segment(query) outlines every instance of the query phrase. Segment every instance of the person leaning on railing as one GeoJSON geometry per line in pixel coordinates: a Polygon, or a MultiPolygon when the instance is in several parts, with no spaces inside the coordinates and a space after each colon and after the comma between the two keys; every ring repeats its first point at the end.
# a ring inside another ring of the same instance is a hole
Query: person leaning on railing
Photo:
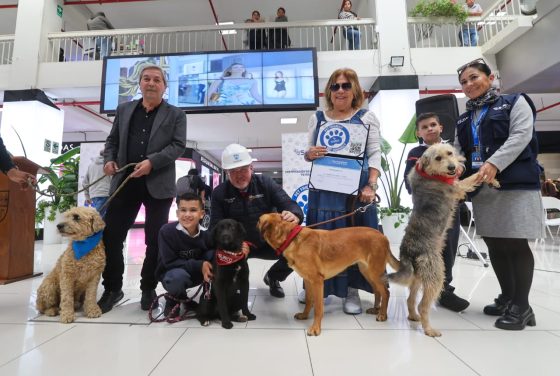
{"type": "Polygon", "coordinates": [[[32,175],[23,171],[20,171],[17,167],[13,162],[5,146],[1,137],[0,138],[0,169],[3,173],[7,175],[10,180],[19,185],[23,189],[27,189],[30,183],[34,185],[37,184],[35,177],[32,175]]]}
{"type": "MultiPolygon", "coordinates": [[[[87,30],[103,30],[114,29],[114,27],[106,17],[104,12],[97,12],[90,17],[87,22],[87,30]]],[[[96,51],[101,59],[109,54],[112,42],[110,37],[96,37],[96,51]]]]}
{"type": "MultiPolygon", "coordinates": [[[[478,34],[476,24],[471,22],[463,25],[459,37],[461,41],[463,46],[478,46],[478,34]]],[[[464,9],[470,17],[473,16],[482,16],[483,10],[481,6],[473,0],[466,0],[466,2],[464,5],[464,9]]]]}
{"type": "MultiPolygon", "coordinates": [[[[360,49],[360,32],[357,26],[343,26],[342,31],[343,35],[348,42],[348,50],[355,50],[360,49]]],[[[358,20],[360,19],[355,12],[352,11],[352,2],[349,0],[345,0],[339,13],[338,18],[345,20],[358,20]]]]}

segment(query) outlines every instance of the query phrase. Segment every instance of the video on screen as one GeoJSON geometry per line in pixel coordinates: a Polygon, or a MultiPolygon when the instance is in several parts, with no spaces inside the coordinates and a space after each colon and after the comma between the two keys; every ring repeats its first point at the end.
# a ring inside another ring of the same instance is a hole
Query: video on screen
{"type": "Polygon", "coordinates": [[[216,112],[295,110],[308,110],[318,107],[318,89],[317,82],[316,53],[314,49],[292,49],[286,50],[259,52],[238,51],[211,53],[108,57],[104,60],[101,113],[114,113],[118,104],[142,97],[139,86],[139,74],[145,65],[159,65],[165,71],[168,84],[164,97],[169,103],[187,111],[200,112],[216,112]]]}

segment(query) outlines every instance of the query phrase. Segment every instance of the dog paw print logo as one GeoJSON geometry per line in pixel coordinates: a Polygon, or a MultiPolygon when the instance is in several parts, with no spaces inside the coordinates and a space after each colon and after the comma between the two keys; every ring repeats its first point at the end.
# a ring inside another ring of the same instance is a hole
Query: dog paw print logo
{"type": "Polygon", "coordinates": [[[350,138],[348,130],[340,124],[333,124],[326,126],[324,130],[320,133],[320,142],[322,146],[326,146],[329,153],[335,152],[344,149],[348,143],[350,138]]]}
{"type": "Polygon", "coordinates": [[[304,220],[307,213],[308,205],[308,184],[301,186],[295,190],[292,196],[292,200],[294,200],[302,210],[304,215],[304,220]]]}

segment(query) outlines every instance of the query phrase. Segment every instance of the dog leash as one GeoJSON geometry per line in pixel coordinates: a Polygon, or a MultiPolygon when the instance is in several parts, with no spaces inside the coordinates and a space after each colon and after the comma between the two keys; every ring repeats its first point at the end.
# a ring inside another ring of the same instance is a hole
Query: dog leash
{"type": "Polygon", "coordinates": [[[374,205],[378,204],[381,200],[379,196],[376,193],[374,201],[373,199],[369,204],[358,208],[349,213],[342,215],[336,217],[331,219],[316,223],[311,225],[307,225],[306,228],[312,228],[316,227],[345,218],[351,216],[352,216],[359,212],[363,213],[369,208],[374,205]]]}
{"type": "Polygon", "coordinates": [[[187,317],[190,311],[186,309],[183,315],[178,315],[173,318],[174,314],[180,311],[181,304],[185,304],[193,301],[195,297],[199,294],[202,289],[204,289],[204,294],[208,294],[210,290],[210,284],[207,282],[203,282],[192,296],[185,299],[182,299],[175,297],[168,293],[161,294],[156,297],[152,303],[148,312],[148,317],[151,323],[155,323],[167,321],[170,324],[186,320],[193,317],[187,317]],[[169,313],[167,317],[163,315],[163,318],[158,319],[153,316],[153,306],[159,306],[159,301],[161,297],[177,302],[169,313]]]}

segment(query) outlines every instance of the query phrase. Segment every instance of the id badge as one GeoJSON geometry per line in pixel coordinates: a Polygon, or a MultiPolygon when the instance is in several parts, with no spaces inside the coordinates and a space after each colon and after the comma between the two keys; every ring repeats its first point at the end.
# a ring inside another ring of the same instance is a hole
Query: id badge
{"type": "Polygon", "coordinates": [[[483,164],[482,158],[481,157],[480,150],[478,146],[476,146],[474,151],[473,151],[471,155],[472,167],[473,170],[478,170],[483,164]]]}

